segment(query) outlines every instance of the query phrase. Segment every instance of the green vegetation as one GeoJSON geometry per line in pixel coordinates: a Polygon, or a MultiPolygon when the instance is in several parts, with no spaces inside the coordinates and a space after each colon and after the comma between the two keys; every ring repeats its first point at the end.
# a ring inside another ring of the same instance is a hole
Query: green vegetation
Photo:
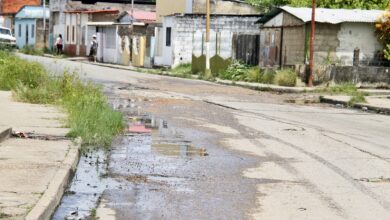
{"type": "Polygon", "coordinates": [[[322,93],[334,95],[344,95],[351,96],[351,98],[348,104],[351,106],[356,103],[365,103],[366,101],[365,96],[369,96],[369,93],[359,91],[357,87],[353,84],[349,83],[344,83],[346,84],[341,84],[334,86],[323,88],[317,89],[313,91],[317,93],[322,93]]]}
{"type": "Polygon", "coordinates": [[[275,84],[282,86],[286,86],[293,87],[296,85],[297,81],[297,74],[291,69],[284,69],[276,71],[275,80],[275,84]]]}
{"type": "MultiPolygon", "coordinates": [[[[348,0],[344,1],[340,0],[317,0],[317,8],[338,8],[357,9],[355,8],[364,9],[385,9],[389,4],[388,0],[348,0]]],[[[312,3],[312,0],[245,0],[250,4],[257,7],[261,10],[266,11],[274,7],[288,5],[295,7],[311,7],[312,3]]]]}
{"type": "Polygon", "coordinates": [[[38,55],[40,56],[44,54],[44,50],[37,49],[33,46],[29,45],[27,46],[25,46],[19,50],[22,53],[30,55],[38,55]]]}
{"type": "Polygon", "coordinates": [[[0,81],[1,89],[6,90],[12,90],[15,98],[18,100],[32,103],[47,104],[53,104],[61,106],[68,113],[67,124],[70,128],[69,137],[75,138],[81,136],[84,145],[97,145],[106,147],[110,145],[114,136],[121,132],[124,126],[122,114],[111,109],[100,87],[96,86],[89,82],[85,83],[74,73],[65,73],[59,76],[49,75],[42,66],[37,63],[29,62],[23,60],[13,55],[4,52],[0,52],[0,81]]]}
{"type": "Polygon", "coordinates": [[[241,81],[261,83],[268,84],[276,84],[282,86],[295,86],[297,81],[297,76],[295,72],[291,69],[284,69],[276,71],[269,69],[261,70],[258,66],[251,67],[238,61],[233,61],[226,71],[220,73],[219,76],[222,79],[230,80],[235,81],[241,81]]]}
{"type": "Polygon", "coordinates": [[[191,64],[180,64],[180,65],[170,71],[176,76],[180,76],[186,78],[190,78],[192,74],[191,68],[191,64]]]}
{"type": "Polygon", "coordinates": [[[352,106],[357,103],[366,103],[365,95],[362,93],[358,93],[354,94],[351,98],[348,103],[349,106],[352,106]]]}
{"type": "Polygon", "coordinates": [[[223,70],[219,75],[220,78],[234,81],[245,81],[246,78],[250,68],[249,66],[239,61],[233,61],[224,72],[223,70]]]}
{"type": "Polygon", "coordinates": [[[390,60],[390,3],[388,8],[386,12],[378,19],[376,25],[375,23],[376,32],[378,39],[382,42],[384,46],[383,53],[385,59],[390,60]]]}

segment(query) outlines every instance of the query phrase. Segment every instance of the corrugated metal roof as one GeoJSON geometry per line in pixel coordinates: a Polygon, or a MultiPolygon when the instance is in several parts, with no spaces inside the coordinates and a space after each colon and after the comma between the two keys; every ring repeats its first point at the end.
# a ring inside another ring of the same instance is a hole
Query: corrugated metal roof
{"type": "MultiPolygon", "coordinates": [[[[334,9],[316,8],[316,16],[315,21],[321,23],[325,23],[336,24],[348,22],[369,23],[373,23],[385,12],[381,10],[371,10],[349,9],[334,9]]],[[[285,6],[272,11],[261,19],[260,18],[259,23],[264,23],[270,20],[282,11],[284,11],[295,16],[296,17],[306,23],[307,22],[311,21],[311,17],[312,9],[310,8],[297,8],[285,6]]]]}
{"type": "MultiPolygon", "coordinates": [[[[44,8],[41,6],[23,6],[15,16],[15,18],[22,19],[34,19],[43,18],[44,14],[44,8]]],[[[50,10],[47,6],[45,11],[46,17],[46,19],[49,19],[50,15],[50,10]]]]}

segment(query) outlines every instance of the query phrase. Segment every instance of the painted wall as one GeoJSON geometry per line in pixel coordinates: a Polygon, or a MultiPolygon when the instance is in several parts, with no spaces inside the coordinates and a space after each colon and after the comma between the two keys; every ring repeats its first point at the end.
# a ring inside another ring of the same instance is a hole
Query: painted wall
{"type": "MultiPolygon", "coordinates": [[[[65,53],[71,56],[84,56],[87,50],[86,45],[88,44],[88,40],[91,40],[86,38],[87,25],[88,19],[88,14],[74,13],[65,13],[65,20],[63,36],[65,46],[64,49],[65,53]]],[[[60,25],[56,27],[61,27],[60,25]]]]}
{"type": "Polygon", "coordinates": [[[16,43],[18,47],[18,48],[22,48],[27,45],[35,45],[36,41],[36,36],[37,32],[36,31],[36,20],[34,19],[17,19],[15,22],[15,30],[16,34],[15,35],[16,39],[16,43]]]}
{"type": "MultiPolygon", "coordinates": [[[[158,53],[161,52],[161,56],[157,56],[155,60],[156,65],[170,66],[174,67],[180,64],[192,62],[192,54],[194,46],[193,41],[196,32],[205,33],[205,28],[206,28],[204,16],[194,15],[186,15],[182,16],[168,16],[164,17],[163,27],[160,30],[158,37],[163,39],[157,39],[157,49],[158,53]],[[171,46],[166,46],[166,27],[172,27],[172,33],[171,46]]],[[[259,34],[260,32],[257,24],[254,23],[260,18],[256,16],[212,16],[210,21],[211,29],[214,34],[210,34],[212,39],[224,32],[223,37],[230,36],[234,34],[259,34]]],[[[231,49],[231,40],[229,43],[231,49]]],[[[211,48],[215,48],[215,46],[211,46],[211,48]]],[[[224,45],[226,48],[228,45],[224,45]]]]}
{"type": "Polygon", "coordinates": [[[157,33],[156,35],[158,38],[156,46],[157,47],[156,51],[157,51],[155,59],[155,65],[160,66],[171,66],[173,63],[173,42],[175,38],[177,29],[175,29],[176,21],[174,16],[165,16],[163,20],[163,24],[162,28],[157,28],[157,33]],[[167,28],[171,27],[171,45],[169,46],[166,45],[167,38],[166,37],[167,28]]]}

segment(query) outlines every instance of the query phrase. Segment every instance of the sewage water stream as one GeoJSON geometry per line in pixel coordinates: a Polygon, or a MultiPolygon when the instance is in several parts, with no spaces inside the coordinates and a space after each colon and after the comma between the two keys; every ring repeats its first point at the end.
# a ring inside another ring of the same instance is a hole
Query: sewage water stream
{"type": "Polygon", "coordinates": [[[128,130],[134,132],[129,132],[117,139],[114,143],[111,150],[107,151],[96,149],[85,152],[81,157],[75,174],[60,204],[52,218],[54,220],[60,220],[87,219],[91,216],[98,204],[104,192],[108,191],[115,192],[119,191],[123,194],[133,191],[135,187],[138,189],[144,184],[156,186],[173,186],[179,190],[186,191],[184,178],[175,177],[172,173],[177,165],[176,161],[184,161],[193,157],[208,156],[206,150],[192,146],[190,141],[185,141],[178,130],[169,126],[167,121],[144,115],[145,116],[133,116],[129,117],[129,125],[128,130]],[[165,166],[158,166],[162,162],[165,166]]]}

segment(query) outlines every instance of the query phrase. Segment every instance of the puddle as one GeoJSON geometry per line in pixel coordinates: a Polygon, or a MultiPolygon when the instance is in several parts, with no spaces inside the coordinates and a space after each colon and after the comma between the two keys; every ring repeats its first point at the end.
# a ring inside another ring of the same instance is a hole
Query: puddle
{"type": "Polygon", "coordinates": [[[106,164],[107,154],[101,150],[87,153],[80,158],[77,170],[70,185],[66,191],[61,203],[52,217],[53,220],[76,219],[87,219],[92,209],[95,208],[98,201],[101,195],[106,189],[120,187],[119,183],[111,179],[105,177],[107,174],[107,162],[106,164]]]}
{"type": "Polygon", "coordinates": [[[208,155],[205,149],[201,148],[197,148],[190,145],[186,145],[169,143],[153,143],[151,149],[154,151],[162,155],[172,157],[187,157],[204,156],[208,156],[208,155]]]}

